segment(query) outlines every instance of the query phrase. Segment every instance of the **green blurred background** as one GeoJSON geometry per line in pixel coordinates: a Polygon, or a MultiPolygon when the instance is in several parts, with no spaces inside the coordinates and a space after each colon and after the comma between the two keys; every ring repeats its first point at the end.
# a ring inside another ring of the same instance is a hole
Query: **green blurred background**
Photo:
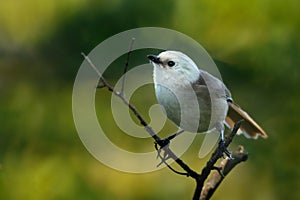
{"type": "MultiPolygon", "coordinates": [[[[0,199],[163,199],[191,199],[195,184],[191,179],[174,174],[167,169],[145,174],[126,174],[106,167],[91,156],[80,141],[73,122],[71,102],[73,82],[78,69],[83,59],[79,52],[89,52],[98,44],[110,36],[128,29],[148,26],[165,27],[179,31],[193,38],[205,47],[212,57],[216,59],[224,81],[231,90],[235,100],[259,122],[269,135],[268,139],[249,140],[238,136],[231,148],[239,144],[244,145],[250,156],[247,162],[240,165],[229,175],[215,194],[215,199],[300,199],[300,158],[299,154],[300,128],[299,124],[300,102],[299,86],[300,82],[300,1],[296,0],[211,1],[133,0],[55,0],[49,1],[27,0],[0,1],[0,178],[0,199]]],[[[121,142],[123,146],[134,146],[137,152],[142,148],[137,139],[119,140],[117,136],[123,134],[109,117],[100,121],[112,130],[110,137],[116,143],[121,142]]],[[[196,169],[200,170],[205,161],[197,158],[199,147],[196,143],[183,157],[196,169]]],[[[110,109],[105,100],[109,100],[110,93],[100,89],[97,93],[99,112],[109,113],[110,109]]],[[[133,100],[147,117],[147,110],[142,106],[151,99],[154,101],[153,88],[148,86],[149,96],[139,95],[133,100]]],[[[109,79],[113,82],[120,73],[115,68],[109,79]]],[[[149,139],[147,148],[152,149],[153,142],[149,139]]],[[[135,59],[147,62],[143,55],[135,59]]],[[[134,55],[131,60],[134,67],[134,55]]]]}

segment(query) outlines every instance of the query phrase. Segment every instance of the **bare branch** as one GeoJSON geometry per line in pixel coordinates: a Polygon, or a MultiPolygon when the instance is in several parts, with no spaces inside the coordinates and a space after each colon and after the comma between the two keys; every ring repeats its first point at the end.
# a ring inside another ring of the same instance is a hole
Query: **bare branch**
{"type": "MultiPolygon", "coordinates": [[[[89,58],[83,52],[82,54],[85,59],[89,64],[96,72],[99,75],[101,84],[97,88],[106,88],[122,100],[125,105],[127,105],[137,118],[140,123],[154,140],[155,142],[155,146],[158,151],[158,157],[163,161],[160,163],[165,163],[172,171],[178,174],[187,176],[193,178],[196,182],[196,187],[193,198],[195,200],[199,200],[201,194],[201,199],[209,199],[213,194],[227,174],[238,164],[243,161],[247,160],[247,155],[241,151],[239,155],[236,151],[233,155],[234,159],[233,160],[227,159],[223,160],[223,165],[222,163],[220,167],[216,167],[215,164],[223,155],[223,151],[221,150],[220,145],[216,148],[211,157],[204,168],[202,169],[201,174],[198,173],[192,169],[182,160],[175,155],[173,151],[169,148],[169,144],[164,143],[163,141],[148,124],[140,113],[125,97],[123,92],[125,84],[125,75],[127,71],[129,61],[130,51],[131,51],[134,39],[133,39],[130,46],[128,54],[123,76],[122,89],[120,93],[111,85],[107,81],[89,58]],[[171,167],[166,161],[168,159],[172,159],[186,172],[180,172],[171,167]],[[209,182],[203,187],[205,181],[208,177],[213,169],[218,171],[212,174],[209,182]],[[164,156],[161,156],[159,152],[163,150],[164,152],[164,156]],[[209,183],[214,187],[209,187],[209,183]],[[158,144],[160,148],[157,147],[158,144]]],[[[227,148],[232,141],[234,137],[242,122],[243,121],[238,121],[235,125],[229,136],[225,140],[224,147],[227,148]]],[[[166,139],[171,139],[177,135],[181,134],[184,131],[180,131],[170,136],[166,139]]]]}
{"type": "MultiPolygon", "coordinates": [[[[215,169],[215,164],[219,158],[223,157],[223,153],[218,146],[213,153],[211,157],[204,168],[202,170],[201,174],[196,180],[196,187],[193,198],[194,200],[198,200],[200,199],[200,195],[204,185],[205,180],[206,180],[209,175],[211,171],[215,169]]],[[[225,144],[224,145],[226,149],[232,141],[238,130],[241,125],[242,121],[242,120],[238,122],[237,122],[234,127],[230,134],[225,140],[225,144]]]]}
{"type": "Polygon", "coordinates": [[[88,56],[86,56],[83,52],[81,53],[82,55],[92,68],[93,68],[100,78],[100,80],[102,84],[101,83],[101,88],[106,87],[110,90],[108,91],[111,91],[115,93],[113,86],[112,86],[103,78],[102,74],[99,69],[95,66],[88,56]]]}
{"type": "Polygon", "coordinates": [[[145,129],[155,141],[170,157],[171,158],[183,169],[188,173],[188,176],[193,176],[198,175],[196,172],[191,169],[168,148],[165,147],[160,144],[161,139],[155,132],[148,124],[137,109],[119,92],[115,90],[113,86],[110,85],[102,75],[102,73],[100,72],[89,58],[89,57],[82,53],[82,54],[86,60],[87,60],[90,65],[97,73],[100,77],[100,79],[102,83],[102,88],[106,87],[124,102],[134,114],[140,122],[144,127],[145,129]]]}
{"type": "Polygon", "coordinates": [[[232,157],[235,159],[231,159],[227,158],[222,161],[220,165],[221,173],[223,175],[219,175],[221,174],[217,172],[214,172],[211,174],[206,182],[205,186],[202,188],[201,195],[200,199],[206,200],[211,198],[211,197],[217,189],[224,179],[229,172],[238,164],[247,160],[248,159],[248,155],[245,151],[244,153],[244,148],[243,146],[239,146],[237,150],[233,152],[232,157]]]}

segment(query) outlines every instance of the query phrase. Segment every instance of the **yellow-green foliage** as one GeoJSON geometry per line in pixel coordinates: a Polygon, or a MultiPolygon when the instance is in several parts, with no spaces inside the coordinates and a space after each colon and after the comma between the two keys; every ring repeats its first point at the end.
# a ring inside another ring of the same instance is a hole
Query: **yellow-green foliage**
{"type": "MultiPolygon", "coordinates": [[[[203,45],[213,57],[222,62],[217,62],[224,81],[232,91],[234,99],[257,120],[270,136],[267,140],[248,140],[242,137],[236,137],[231,149],[238,144],[244,145],[249,154],[249,160],[232,171],[215,194],[215,199],[300,199],[299,141],[300,137],[299,115],[300,111],[300,59],[300,16],[299,12],[300,0],[224,1],[206,1],[192,0],[184,1],[162,0],[142,1],[126,0],[103,1],[83,0],[1,0],[0,8],[0,199],[56,199],[191,199],[195,183],[187,178],[176,175],[166,169],[149,174],[129,174],[118,172],[102,164],[90,155],[81,142],[74,125],[72,115],[72,88],[76,73],[83,59],[80,54],[81,50],[87,53],[106,38],[127,29],[146,26],[160,26],[177,30],[189,35],[203,45]]],[[[112,120],[110,106],[110,92],[98,90],[95,97],[97,113],[101,124],[109,132],[108,137],[116,144],[129,151],[146,152],[153,149],[153,141],[149,139],[136,139],[124,134],[112,120]]],[[[139,89],[130,99],[149,121],[148,111],[155,98],[152,85],[139,89]]],[[[197,157],[203,135],[199,135],[191,148],[183,157],[194,169],[200,170],[205,162],[197,157]]],[[[119,60],[113,63],[106,74],[110,82],[115,82],[121,76],[126,56],[122,56],[119,60]]],[[[151,49],[132,53],[129,68],[147,62],[146,55],[155,51],[151,49]]],[[[177,129],[168,121],[162,135],[177,129]]],[[[119,158],[121,163],[127,161],[119,158]]]]}

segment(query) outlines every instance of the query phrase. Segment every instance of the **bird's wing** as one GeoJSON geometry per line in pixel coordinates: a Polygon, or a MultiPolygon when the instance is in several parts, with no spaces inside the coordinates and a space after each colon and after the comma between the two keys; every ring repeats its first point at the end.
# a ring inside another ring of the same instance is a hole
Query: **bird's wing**
{"type": "Polygon", "coordinates": [[[217,78],[205,71],[201,70],[200,71],[200,76],[197,82],[197,84],[204,85],[208,88],[210,95],[212,95],[215,97],[223,98],[227,99],[231,99],[231,94],[230,92],[225,85],[221,80],[217,78]]]}
{"type": "Polygon", "coordinates": [[[227,125],[231,128],[233,128],[234,124],[240,120],[242,120],[243,118],[244,122],[242,124],[238,133],[243,134],[248,138],[252,138],[257,139],[259,135],[260,136],[263,136],[261,137],[266,138],[268,137],[264,130],[244,111],[235,103],[233,102],[229,102],[229,108],[227,116],[225,119],[226,125],[227,125]]]}
{"type": "Polygon", "coordinates": [[[216,128],[220,133],[224,128],[223,123],[228,111],[227,96],[226,91],[223,82],[208,73],[209,72],[201,71],[198,80],[193,84],[193,88],[197,95],[200,109],[200,127],[202,131],[206,128],[206,130],[210,130],[216,128]]]}
{"type": "Polygon", "coordinates": [[[199,83],[203,87],[209,85],[209,91],[210,95],[213,95],[221,98],[225,97],[228,103],[229,107],[228,111],[227,116],[225,119],[225,124],[230,127],[228,128],[233,128],[234,124],[240,120],[243,119],[244,121],[241,126],[238,133],[243,134],[248,138],[255,138],[255,139],[259,136],[263,136],[261,137],[266,138],[268,137],[264,130],[243,110],[235,103],[233,101],[231,97],[231,93],[222,81],[213,76],[207,72],[203,71],[201,71],[201,78],[199,78],[199,83]]]}

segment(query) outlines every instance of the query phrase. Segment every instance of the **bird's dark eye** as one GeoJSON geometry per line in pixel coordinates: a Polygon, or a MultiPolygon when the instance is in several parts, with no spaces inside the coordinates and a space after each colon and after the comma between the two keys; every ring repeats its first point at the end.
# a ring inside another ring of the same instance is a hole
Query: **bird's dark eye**
{"type": "Polygon", "coordinates": [[[173,67],[175,64],[175,62],[173,61],[168,61],[167,65],[170,67],[173,67]]]}

